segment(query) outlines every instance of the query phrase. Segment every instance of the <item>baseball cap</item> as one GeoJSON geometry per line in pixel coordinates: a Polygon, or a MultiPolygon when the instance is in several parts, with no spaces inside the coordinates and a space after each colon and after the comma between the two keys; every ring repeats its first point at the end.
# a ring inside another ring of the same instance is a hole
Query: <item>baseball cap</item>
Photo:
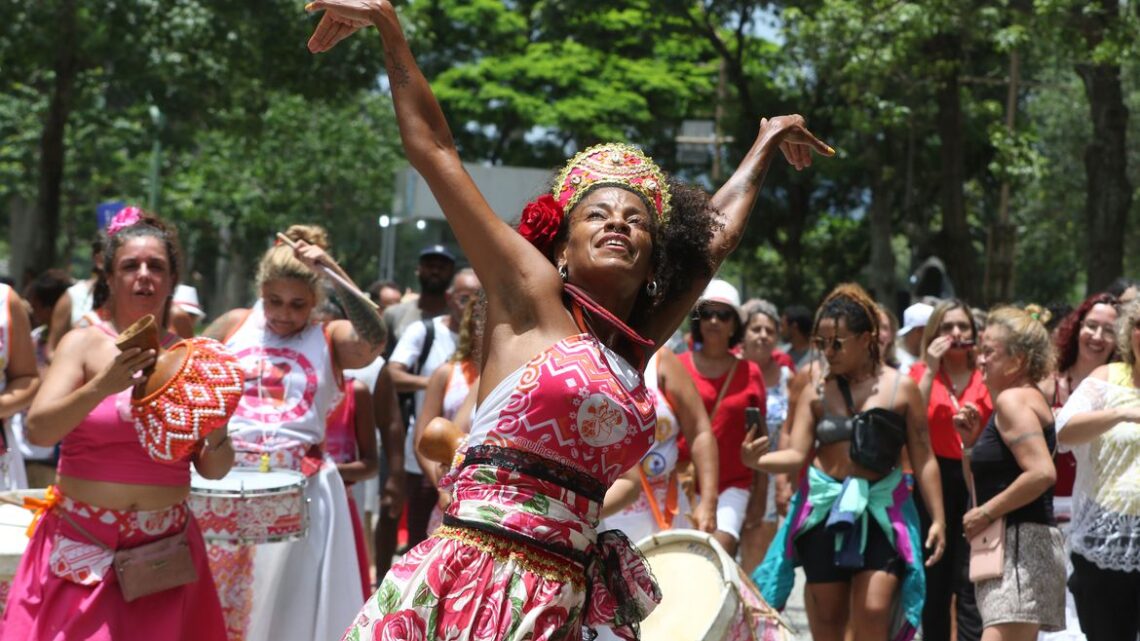
{"type": "Polygon", "coordinates": [[[719,279],[712,279],[706,287],[696,304],[697,309],[703,304],[709,302],[723,303],[733,308],[736,312],[742,324],[746,321],[741,307],[739,294],[736,288],[725,280],[719,279]]]}
{"type": "Polygon", "coordinates": [[[420,252],[418,257],[421,259],[430,256],[440,256],[446,258],[452,262],[456,262],[456,257],[447,247],[441,244],[435,244],[424,247],[420,252]]]}
{"type": "Polygon", "coordinates": [[[924,303],[915,303],[905,309],[903,316],[903,327],[899,330],[898,335],[903,336],[907,335],[912,330],[924,328],[926,325],[934,309],[932,306],[924,303]]]}

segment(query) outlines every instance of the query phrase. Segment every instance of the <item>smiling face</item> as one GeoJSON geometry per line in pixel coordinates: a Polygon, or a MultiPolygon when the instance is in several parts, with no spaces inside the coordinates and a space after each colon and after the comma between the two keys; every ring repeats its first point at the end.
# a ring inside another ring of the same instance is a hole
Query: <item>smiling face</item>
{"type": "Polygon", "coordinates": [[[126,240],[118,248],[112,259],[108,283],[115,312],[119,319],[132,322],[147,314],[153,314],[160,319],[167,301],[171,296],[174,286],[170,258],[167,253],[165,243],[155,236],[137,236],[126,240]]]}
{"type": "Polygon", "coordinates": [[[650,280],[653,245],[653,220],[641,198],[623,188],[603,187],[590,192],[569,213],[569,232],[565,244],[557,254],[559,265],[566,264],[571,280],[584,285],[635,291],[650,280]]]}
{"type": "Polygon", "coordinates": [[[305,281],[292,278],[279,278],[264,282],[261,287],[261,295],[267,327],[278,336],[289,336],[305,328],[309,323],[311,314],[316,304],[316,294],[305,281]]]}
{"type": "Polygon", "coordinates": [[[1081,324],[1078,336],[1078,359],[1089,359],[1101,364],[1106,363],[1115,352],[1117,339],[1115,325],[1117,318],[1117,311],[1113,306],[1105,304],[1095,304],[1086,314],[1081,324]]]}

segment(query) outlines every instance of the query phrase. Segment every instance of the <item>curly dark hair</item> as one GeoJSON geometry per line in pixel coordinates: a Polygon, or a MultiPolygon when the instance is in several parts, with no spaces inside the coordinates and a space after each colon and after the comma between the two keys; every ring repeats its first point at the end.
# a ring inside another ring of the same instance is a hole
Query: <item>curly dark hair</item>
{"type": "Polygon", "coordinates": [[[1094,306],[1100,304],[1107,305],[1119,310],[1119,302],[1116,296],[1107,292],[1102,292],[1091,295],[1087,298],[1074,310],[1065,317],[1058,326],[1055,339],[1056,359],[1056,372],[1063,372],[1073,366],[1078,357],[1080,329],[1085,318],[1094,306]]]}
{"type": "Polygon", "coordinates": [[[130,239],[149,237],[158,238],[165,246],[171,273],[171,296],[167,299],[161,326],[165,327],[168,320],[170,307],[174,290],[179,281],[181,260],[181,251],[176,228],[155,215],[144,211],[139,221],[105,237],[102,271],[97,274],[97,279],[93,289],[93,309],[101,309],[111,297],[108,279],[113,273],[114,260],[118,250],[130,239]]]}
{"type": "Polygon", "coordinates": [[[839,285],[832,290],[821,304],[815,319],[812,331],[813,335],[817,332],[820,322],[825,319],[839,320],[844,318],[848,330],[855,335],[869,332],[872,338],[869,349],[872,362],[877,364],[881,361],[880,346],[878,341],[879,319],[875,303],[862,287],[854,283],[845,283],[839,285]]]}
{"type": "MultiPolygon", "coordinates": [[[[635,329],[643,327],[652,316],[657,306],[688,291],[696,281],[710,279],[713,274],[713,261],[709,246],[715,231],[723,225],[716,219],[716,210],[712,207],[709,195],[700,189],[667,177],[666,181],[671,195],[671,207],[664,225],[653,215],[650,231],[653,242],[652,264],[659,291],[651,298],[644,289],[640,290],[630,317],[626,322],[635,329]]],[[[565,215],[553,240],[543,255],[554,264],[553,248],[566,241],[569,235],[569,215],[565,215]]],[[[630,190],[645,203],[648,211],[653,211],[653,207],[640,193],[630,190]]],[[[612,186],[608,184],[595,187],[612,186]]]]}

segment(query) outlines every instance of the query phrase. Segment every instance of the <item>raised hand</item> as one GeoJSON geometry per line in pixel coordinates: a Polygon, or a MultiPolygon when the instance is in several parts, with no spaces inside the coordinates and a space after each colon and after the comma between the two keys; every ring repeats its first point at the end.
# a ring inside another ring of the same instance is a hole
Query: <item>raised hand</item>
{"type": "Polygon", "coordinates": [[[140,383],[144,380],[139,374],[146,368],[152,366],[156,361],[157,355],[154,349],[145,350],[135,347],[121,352],[92,380],[92,384],[104,397],[117,393],[140,383]]]}
{"type": "Polygon", "coordinates": [[[836,155],[834,149],[814,136],[806,127],[806,123],[803,117],[797,114],[787,115],[761,119],[760,136],[771,136],[777,143],[786,160],[798,170],[802,170],[812,164],[812,151],[828,157],[836,155]]]}
{"type": "Polygon", "coordinates": [[[388,2],[381,0],[315,0],[304,7],[309,12],[321,11],[325,12],[308,43],[309,50],[313,53],[321,53],[331,49],[342,40],[363,28],[373,24],[380,11],[391,6],[388,2]]]}

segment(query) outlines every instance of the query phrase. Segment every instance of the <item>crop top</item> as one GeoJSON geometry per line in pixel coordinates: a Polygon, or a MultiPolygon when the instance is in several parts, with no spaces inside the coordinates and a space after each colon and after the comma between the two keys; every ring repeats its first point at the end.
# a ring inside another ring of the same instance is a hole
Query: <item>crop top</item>
{"type": "MultiPolygon", "coordinates": [[[[971,467],[974,477],[978,506],[983,504],[1010,486],[1023,471],[1013,454],[998,432],[995,413],[990,418],[974,445],[971,456],[971,467]]],[[[1036,523],[1050,525],[1056,525],[1053,510],[1053,486],[1029,503],[1005,515],[1007,523],[1036,523]]],[[[1044,436],[1050,452],[1056,452],[1056,434],[1054,423],[1044,426],[1044,436]]]]}
{"type": "Polygon", "coordinates": [[[130,414],[130,389],[103,399],[81,423],[64,438],[61,444],[58,471],[62,475],[94,481],[167,486],[188,486],[190,481],[189,461],[160,462],[150,458],[141,444],[130,414]]]}
{"type": "MultiPolygon", "coordinates": [[[[829,414],[825,413],[816,424],[816,447],[852,440],[854,429],[853,417],[858,415],[852,411],[852,415],[829,414]]],[[[890,400],[886,407],[892,407],[897,393],[900,377],[896,377],[890,400]]],[[[853,410],[849,400],[845,398],[849,405],[849,411],[853,410]]]]}

